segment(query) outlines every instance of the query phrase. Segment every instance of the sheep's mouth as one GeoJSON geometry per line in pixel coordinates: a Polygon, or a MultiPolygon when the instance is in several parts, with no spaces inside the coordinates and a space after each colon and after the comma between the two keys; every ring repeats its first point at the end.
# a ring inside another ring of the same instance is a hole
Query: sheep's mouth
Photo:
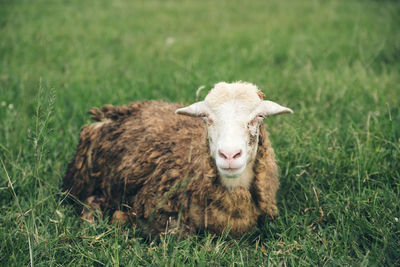
{"type": "Polygon", "coordinates": [[[237,168],[232,168],[228,167],[230,168],[220,168],[224,171],[231,172],[235,172],[241,169],[241,167],[237,168]]]}
{"type": "Polygon", "coordinates": [[[227,167],[229,168],[224,168],[220,167],[219,170],[222,175],[227,178],[235,178],[239,177],[242,173],[243,171],[243,167],[233,168],[227,167]]]}

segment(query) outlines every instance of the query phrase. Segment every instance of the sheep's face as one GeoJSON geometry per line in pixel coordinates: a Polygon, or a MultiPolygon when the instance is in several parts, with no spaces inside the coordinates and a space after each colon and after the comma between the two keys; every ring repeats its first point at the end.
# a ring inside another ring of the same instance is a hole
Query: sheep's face
{"type": "Polygon", "coordinates": [[[289,109],[272,102],[263,100],[263,95],[253,84],[239,82],[230,84],[226,83],[219,83],[210,91],[205,100],[177,110],[176,113],[197,117],[201,117],[206,123],[211,156],[215,161],[216,165],[221,176],[234,179],[241,176],[250,162],[254,160],[257,152],[259,135],[259,127],[263,120],[266,116],[293,112],[289,109]]]}

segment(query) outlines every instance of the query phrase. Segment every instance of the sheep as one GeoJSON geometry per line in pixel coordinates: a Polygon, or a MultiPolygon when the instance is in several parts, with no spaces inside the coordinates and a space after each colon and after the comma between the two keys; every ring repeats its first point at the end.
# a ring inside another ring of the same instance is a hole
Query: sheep
{"type": "Polygon", "coordinates": [[[278,168],[263,120],[267,116],[293,112],[292,110],[270,101],[264,100],[264,95],[254,84],[243,82],[226,83],[221,81],[212,88],[204,100],[185,107],[179,104],[156,101],[133,102],[124,106],[105,105],[102,109],[94,108],[89,111],[95,122],[83,127],[75,156],[69,165],[63,181],[63,189],[76,199],[87,204],[82,217],[91,220],[92,216],[90,210],[100,210],[114,212],[115,218],[129,218],[130,222],[141,227],[146,234],[157,235],[178,230],[185,234],[193,234],[204,231],[218,235],[227,231],[230,236],[239,237],[255,228],[259,217],[274,217],[278,211],[275,196],[279,185],[278,168]]]}

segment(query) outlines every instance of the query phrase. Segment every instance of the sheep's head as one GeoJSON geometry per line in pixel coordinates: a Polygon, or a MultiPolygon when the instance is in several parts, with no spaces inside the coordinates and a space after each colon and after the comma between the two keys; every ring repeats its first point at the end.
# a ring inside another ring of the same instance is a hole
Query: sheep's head
{"type": "Polygon", "coordinates": [[[262,92],[253,84],[241,82],[231,83],[226,83],[222,82],[215,85],[215,87],[209,92],[204,101],[197,102],[189,106],[177,110],[176,113],[195,117],[200,117],[205,121],[207,128],[211,156],[215,161],[216,165],[221,176],[234,179],[240,177],[247,165],[255,159],[257,151],[260,125],[265,117],[272,115],[287,113],[292,113],[292,110],[270,101],[263,100],[264,96],[262,92]]]}

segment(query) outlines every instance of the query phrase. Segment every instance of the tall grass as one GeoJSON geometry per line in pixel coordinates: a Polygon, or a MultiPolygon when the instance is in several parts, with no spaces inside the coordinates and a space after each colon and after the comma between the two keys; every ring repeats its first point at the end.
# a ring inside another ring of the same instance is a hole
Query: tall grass
{"type": "Polygon", "coordinates": [[[400,113],[399,106],[400,84],[400,4],[395,1],[316,1],[157,1],[79,1],[0,1],[0,241],[0,264],[6,266],[37,265],[172,265],[400,265],[400,113]],[[281,171],[278,198],[280,214],[274,221],[261,222],[259,229],[237,240],[205,234],[182,240],[178,236],[166,235],[158,241],[143,240],[138,229],[127,226],[111,225],[107,216],[93,224],[84,223],[70,206],[64,204],[60,183],[77,144],[80,127],[89,121],[86,112],[90,107],[106,104],[123,104],[133,101],[151,99],[189,103],[195,101],[195,90],[203,84],[208,90],[215,82],[245,80],[257,84],[270,99],[294,109],[295,115],[270,118],[266,121],[281,171]]]}

